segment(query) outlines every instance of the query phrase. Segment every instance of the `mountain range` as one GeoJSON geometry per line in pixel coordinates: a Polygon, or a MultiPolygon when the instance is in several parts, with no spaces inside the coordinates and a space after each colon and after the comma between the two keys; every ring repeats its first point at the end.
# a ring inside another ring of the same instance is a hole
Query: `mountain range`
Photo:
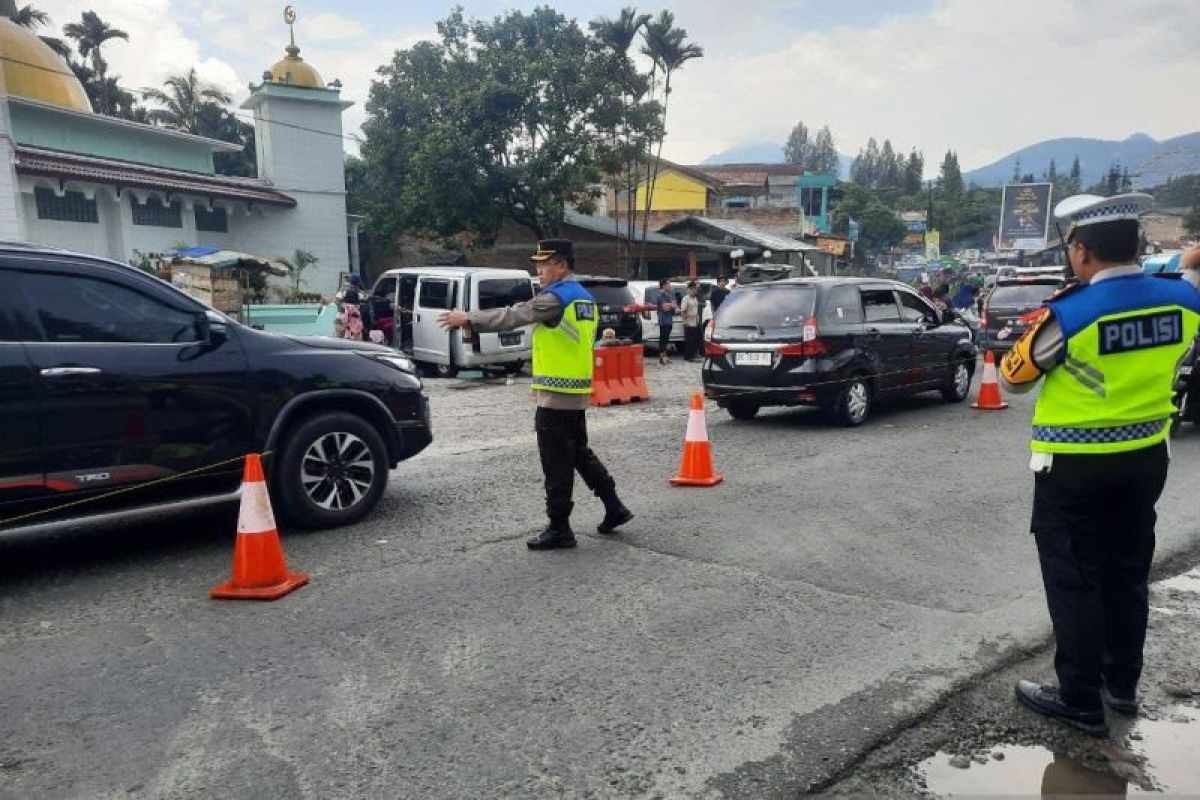
{"type": "MultiPolygon", "coordinates": [[[[1135,134],[1122,141],[1075,137],[1052,139],[1022,148],[990,164],[964,173],[964,181],[982,186],[998,186],[1010,181],[1018,160],[1021,174],[1032,173],[1038,180],[1046,173],[1052,159],[1059,174],[1068,173],[1076,156],[1080,161],[1082,184],[1086,186],[1099,182],[1115,163],[1128,170],[1135,188],[1148,188],[1161,185],[1171,178],[1200,173],[1200,132],[1159,141],[1143,133],[1135,134]]],[[[728,163],[783,163],[783,148],[779,143],[757,142],[737,146],[713,155],[704,161],[704,166],[728,163]]],[[[841,154],[839,178],[848,178],[852,157],[841,154]]]]}

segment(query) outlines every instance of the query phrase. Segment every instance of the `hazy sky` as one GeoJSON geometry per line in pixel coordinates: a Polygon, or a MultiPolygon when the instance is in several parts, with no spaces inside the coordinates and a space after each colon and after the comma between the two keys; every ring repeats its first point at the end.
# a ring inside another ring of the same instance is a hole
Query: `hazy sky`
{"type": "MultiPolygon", "coordinates": [[[[654,13],[666,6],[708,54],[680,71],[673,96],[665,156],[689,164],[737,144],[784,141],[795,120],[831,127],[840,151],[853,155],[868,137],[890,138],[900,150],[919,145],[934,164],[948,147],[958,150],[963,168],[979,167],[1021,146],[1060,136],[1123,138],[1140,130],[1160,139],[1200,130],[1200,109],[1196,102],[1200,72],[1200,0],[757,0],[677,0],[668,6],[646,3],[639,10],[654,13]]],[[[105,44],[104,55],[129,88],[158,85],[166,74],[194,64],[205,78],[244,98],[247,85],[280,56],[287,39],[281,3],[267,0],[30,0],[51,15],[55,30],[88,7],[130,34],[130,41],[105,44]]],[[[292,0],[298,9],[297,45],[327,81],[339,77],[355,106],[346,115],[347,130],[354,131],[365,117],[363,105],[374,71],[397,48],[434,35],[434,24],[456,4],[417,0],[292,0]]],[[[561,0],[551,5],[584,24],[597,16],[614,16],[627,2],[561,0]]],[[[491,16],[510,8],[530,9],[538,3],[497,0],[462,0],[468,16],[491,16]]]]}

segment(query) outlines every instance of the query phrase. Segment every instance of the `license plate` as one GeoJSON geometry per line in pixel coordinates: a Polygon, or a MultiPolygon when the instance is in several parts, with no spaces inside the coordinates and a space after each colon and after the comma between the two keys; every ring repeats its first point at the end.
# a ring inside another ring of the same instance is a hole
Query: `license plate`
{"type": "Polygon", "coordinates": [[[772,362],[772,354],[768,352],[741,352],[735,354],[735,364],[741,366],[771,366],[772,362]]]}
{"type": "Polygon", "coordinates": [[[613,314],[602,314],[601,317],[601,322],[606,324],[610,324],[618,322],[618,316],[613,314]]]}
{"type": "Polygon", "coordinates": [[[522,341],[523,333],[516,333],[500,334],[500,342],[502,346],[513,346],[520,345],[522,341]]]}
{"type": "Polygon", "coordinates": [[[1193,371],[1193,367],[1189,365],[1185,365],[1180,367],[1179,374],[1183,376],[1188,376],[1192,375],[1193,371]]]}

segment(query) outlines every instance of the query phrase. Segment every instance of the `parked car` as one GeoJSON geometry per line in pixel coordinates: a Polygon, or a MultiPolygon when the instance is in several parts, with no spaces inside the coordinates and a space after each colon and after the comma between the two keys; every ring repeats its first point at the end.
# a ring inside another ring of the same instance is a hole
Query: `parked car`
{"type": "Polygon", "coordinates": [[[983,299],[980,323],[977,339],[980,349],[991,351],[997,355],[1007,352],[1028,328],[1030,323],[1031,313],[1042,307],[1046,299],[1064,283],[1063,277],[1054,275],[1020,277],[1000,279],[983,299]]]}
{"type": "Polygon", "coordinates": [[[763,406],[815,405],[821,407],[836,421],[849,427],[864,423],[875,401],[887,396],[938,390],[948,402],[960,402],[967,396],[977,354],[968,329],[929,304],[908,286],[897,281],[841,277],[823,277],[786,280],[736,288],[721,306],[706,332],[703,377],[706,394],[737,419],[752,419],[763,406]]]}
{"type": "Polygon", "coordinates": [[[127,518],[144,512],[221,502],[236,497],[246,453],[265,453],[271,491],[278,513],[304,526],[318,528],[350,524],[371,511],[385,489],[390,468],[422,451],[432,440],[428,401],[410,360],[385,347],[340,339],[278,335],[245,327],[159,279],[120,263],[49,248],[0,243],[0,520],[0,529],[51,527],[80,520],[127,518]]]}
{"type": "Polygon", "coordinates": [[[1174,401],[1177,409],[1172,426],[1172,435],[1178,434],[1184,422],[1200,425],[1200,336],[1196,336],[1179,367],[1174,386],[1174,401]]]}
{"type": "Polygon", "coordinates": [[[613,328],[619,339],[627,339],[635,343],[643,342],[642,323],[638,305],[641,301],[636,298],[625,279],[581,275],[576,278],[595,298],[600,312],[600,318],[596,334],[598,340],[605,328],[613,328]]]}
{"type": "Polygon", "coordinates": [[[492,369],[519,372],[532,356],[532,326],[503,333],[478,333],[468,328],[455,331],[444,331],[438,324],[438,316],[449,310],[485,310],[503,307],[533,299],[534,289],[529,274],[523,270],[452,266],[425,266],[388,270],[377,280],[371,296],[390,298],[396,313],[395,330],[392,345],[438,377],[453,377],[462,369],[492,369]]]}

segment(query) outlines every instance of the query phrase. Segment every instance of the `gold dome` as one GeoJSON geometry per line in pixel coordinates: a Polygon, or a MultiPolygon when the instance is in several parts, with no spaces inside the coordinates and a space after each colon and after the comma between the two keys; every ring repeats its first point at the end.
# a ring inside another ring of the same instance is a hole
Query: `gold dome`
{"type": "Polygon", "coordinates": [[[0,16],[0,88],[8,95],[47,103],[86,113],[92,113],[93,109],[84,88],[64,60],[36,35],[16,24],[6,17],[0,16]]]}
{"type": "Polygon", "coordinates": [[[286,48],[287,56],[271,67],[269,71],[271,82],[281,84],[309,88],[324,88],[325,84],[319,73],[299,56],[299,48],[293,44],[286,48]]]}

